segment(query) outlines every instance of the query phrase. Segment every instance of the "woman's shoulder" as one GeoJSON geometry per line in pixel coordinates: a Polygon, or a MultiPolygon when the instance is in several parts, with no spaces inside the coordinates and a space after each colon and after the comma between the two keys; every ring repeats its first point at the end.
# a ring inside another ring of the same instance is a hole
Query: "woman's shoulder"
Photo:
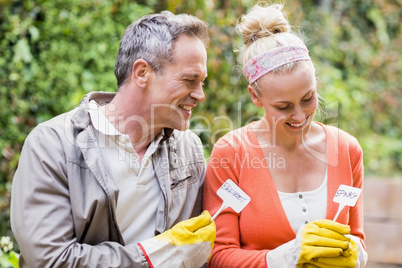
{"type": "Polygon", "coordinates": [[[247,144],[251,142],[254,142],[254,138],[253,134],[254,134],[252,127],[254,123],[254,122],[244,126],[230,131],[219,138],[215,145],[224,144],[228,144],[232,146],[237,147],[243,144],[247,144]]]}
{"type": "Polygon", "coordinates": [[[335,142],[339,144],[340,145],[345,145],[350,148],[355,148],[361,150],[361,147],[356,137],[344,130],[336,126],[330,125],[326,125],[321,123],[317,123],[322,126],[323,126],[328,136],[328,140],[331,142],[335,142]]]}

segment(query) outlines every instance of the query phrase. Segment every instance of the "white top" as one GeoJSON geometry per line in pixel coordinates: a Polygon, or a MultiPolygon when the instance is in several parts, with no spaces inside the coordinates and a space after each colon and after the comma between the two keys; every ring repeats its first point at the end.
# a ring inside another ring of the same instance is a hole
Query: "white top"
{"type": "Polygon", "coordinates": [[[119,192],[116,214],[119,227],[126,244],[137,243],[154,236],[157,208],[162,193],[152,165],[152,155],[156,150],[159,143],[163,137],[163,133],[157,136],[150,144],[141,162],[129,139],[128,135],[121,134],[107,119],[103,113],[98,108],[97,102],[91,101],[89,113],[99,142],[99,146],[102,154],[114,180],[120,191],[119,192]]]}
{"type": "Polygon", "coordinates": [[[279,196],[283,207],[289,222],[291,226],[296,234],[299,228],[306,223],[320,219],[325,219],[326,215],[327,199],[327,172],[322,184],[317,189],[310,191],[291,193],[286,193],[278,191],[279,196]]]}

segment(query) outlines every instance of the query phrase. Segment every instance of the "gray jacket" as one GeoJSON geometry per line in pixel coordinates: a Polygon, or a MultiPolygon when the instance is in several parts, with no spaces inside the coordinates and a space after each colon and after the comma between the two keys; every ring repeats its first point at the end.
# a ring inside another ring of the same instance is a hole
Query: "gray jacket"
{"type": "MultiPolygon", "coordinates": [[[[18,167],[13,181],[11,207],[11,221],[12,229],[21,251],[20,267],[149,267],[147,262],[139,246],[134,244],[125,245],[117,223],[115,212],[119,191],[101,155],[88,112],[88,103],[92,98],[100,104],[111,101],[115,93],[94,92],[84,97],[79,107],[39,125],[29,134],[23,147],[18,167]]],[[[157,210],[155,234],[163,232],[178,222],[200,214],[201,210],[202,187],[205,173],[205,163],[202,145],[199,139],[193,132],[165,129],[165,137],[159,145],[153,161],[153,167],[163,195],[157,210]]]]}

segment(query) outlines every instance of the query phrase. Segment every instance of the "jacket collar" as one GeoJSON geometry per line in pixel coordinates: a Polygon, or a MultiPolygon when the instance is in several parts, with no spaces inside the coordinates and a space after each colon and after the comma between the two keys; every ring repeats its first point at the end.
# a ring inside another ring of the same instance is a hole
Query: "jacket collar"
{"type": "MultiPolygon", "coordinates": [[[[80,102],[79,106],[75,111],[71,118],[71,122],[79,129],[84,129],[90,124],[90,120],[89,111],[90,107],[89,103],[92,99],[100,105],[103,105],[108,103],[114,98],[116,94],[115,92],[111,92],[95,91],[96,92],[91,92],[83,96],[80,102]]],[[[170,138],[173,134],[174,130],[170,128],[164,128],[164,136],[161,142],[162,142],[170,138]]]]}

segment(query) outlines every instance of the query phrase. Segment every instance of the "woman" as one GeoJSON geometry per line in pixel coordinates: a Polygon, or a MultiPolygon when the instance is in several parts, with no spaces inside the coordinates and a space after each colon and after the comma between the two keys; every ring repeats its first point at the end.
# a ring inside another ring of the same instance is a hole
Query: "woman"
{"type": "Polygon", "coordinates": [[[222,201],[216,192],[227,179],[231,179],[251,197],[251,201],[239,214],[230,208],[226,209],[216,218],[217,237],[208,267],[363,267],[368,260],[364,244],[362,196],[354,207],[345,207],[334,222],[338,207],[332,200],[341,184],[361,188],[363,181],[363,164],[361,147],[355,138],[340,129],[312,121],[318,106],[318,96],[315,69],[303,40],[292,30],[282,11],[283,6],[277,4],[269,6],[258,4],[237,24],[237,29],[244,38],[244,45],[240,51],[240,60],[243,64],[245,75],[249,83],[248,90],[254,105],[265,110],[264,118],[227,134],[215,144],[208,166],[204,189],[204,207],[213,214],[220,208],[222,201]]]}

